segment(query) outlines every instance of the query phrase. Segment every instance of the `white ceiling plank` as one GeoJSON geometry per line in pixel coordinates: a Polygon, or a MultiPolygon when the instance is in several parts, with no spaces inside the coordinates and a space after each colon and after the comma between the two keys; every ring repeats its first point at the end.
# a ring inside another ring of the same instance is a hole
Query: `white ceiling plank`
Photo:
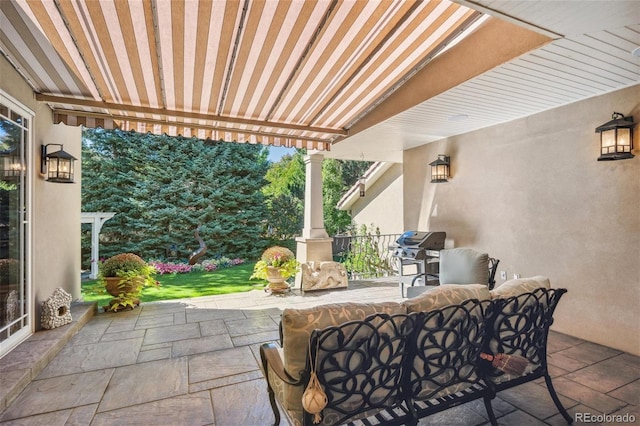
{"type": "Polygon", "coordinates": [[[552,90],[558,93],[561,93],[574,99],[590,95],[592,93],[579,86],[571,86],[561,83],[556,80],[549,78],[544,74],[535,72],[525,68],[515,66],[511,64],[508,66],[501,67],[493,72],[497,79],[514,80],[518,81],[522,84],[532,88],[536,88],[543,87],[547,90],[552,90]]]}
{"type": "MultiPolygon", "coordinates": [[[[569,46],[552,45],[545,48],[545,52],[548,52],[556,56],[549,56],[550,59],[557,60],[559,56],[573,62],[576,68],[592,67],[619,77],[626,80],[630,79],[632,80],[636,79],[638,75],[632,62],[628,61],[598,52],[592,49],[583,49],[580,53],[580,45],[575,43],[569,46]]],[[[629,57],[631,60],[631,53],[629,57]]]]}

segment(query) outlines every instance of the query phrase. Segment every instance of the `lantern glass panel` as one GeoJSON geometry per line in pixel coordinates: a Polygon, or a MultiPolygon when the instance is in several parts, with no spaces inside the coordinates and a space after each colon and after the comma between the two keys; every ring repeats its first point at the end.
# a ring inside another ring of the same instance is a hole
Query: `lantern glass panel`
{"type": "Polygon", "coordinates": [[[63,173],[64,174],[68,174],[70,170],[70,164],[69,160],[64,159],[60,159],[59,162],[59,172],[63,173]]]}
{"type": "Polygon", "coordinates": [[[615,129],[611,129],[602,132],[601,137],[601,150],[602,154],[612,153],[615,152],[616,131],[615,129]]]}
{"type": "Polygon", "coordinates": [[[60,169],[59,176],[64,179],[67,180],[72,180],[73,170],[71,160],[67,159],[61,159],[60,162],[60,169]]]}
{"type": "Polygon", "coordinates": [[[443,164],[438,164],[440,165],[433,166],[432,169],[432,180],[440,181],[441,180],[446,180],[448,176],[447,169],[448,166],[443,164]]]}
{"type": "Polygon", "coordinates": [[[631,148],[631,129],[627,128],[619,128],[618,131],[618,152],[630,152],[631,148]]]}
{"type": "Polygon", "coordinates": [[[52,157],[50,157],[49,160],[48,170],[48,174],[49,178],[53,178],[54,179],[58,177],[58,170],[59,164],[58,158],[52,157]]]}

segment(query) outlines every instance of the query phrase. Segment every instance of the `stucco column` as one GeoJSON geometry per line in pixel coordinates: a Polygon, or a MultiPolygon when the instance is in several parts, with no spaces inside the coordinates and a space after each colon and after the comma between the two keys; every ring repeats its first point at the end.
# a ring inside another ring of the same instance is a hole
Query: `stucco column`
{"type": "MultiPolygon", "coordinates": [[[[297,237],[297,250],[296,257],[299,262],[303,263],[325,261],[332,261],[332,250],[331,243],[333,239],[329,237],[324,227],[322,187],[322,167],[323,155],[314,151],[309,153],[305,158],[305,204],[304,227],[302,233],[302,237],[297,237]]],[[[296,285],[300,285],[301,281],[301,272],[296,277],[296,285]]]]}
{"type": "Polygon", "coordinates": [[[306,170],[305,179],[305,205],[304,226],[302,236],[304,238],[327,238],[328,235],[324,227],[323,208],[323,201],[322,194],[323,190],[322,181],[322,167],[323,155],[318,153],[312,153],[304,158],[306,170]]]}

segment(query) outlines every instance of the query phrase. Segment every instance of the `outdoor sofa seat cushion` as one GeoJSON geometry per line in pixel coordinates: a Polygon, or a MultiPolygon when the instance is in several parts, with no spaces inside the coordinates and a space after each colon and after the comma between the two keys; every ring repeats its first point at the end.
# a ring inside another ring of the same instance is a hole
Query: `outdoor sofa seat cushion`
{"type": "Polygon", "coordinates": [[[424,312],[452,305],[457,305],[466,300],[472,299],[483,300],[489,300],[491,295],[486,285],[478,284],[466,284],[462,285],[454,284],[446,284],[434,287],[428,286],[423,293],[402,302],[409,313],[414,312],[424,312]]]}
{"type": "Polygon", "coordinates": [[[481,284],[487,286],[489,277],[489,257],[487,253],[480,252],[470,248],[441,249],[439,259],[439,280],[440,284],[481,284]]]}

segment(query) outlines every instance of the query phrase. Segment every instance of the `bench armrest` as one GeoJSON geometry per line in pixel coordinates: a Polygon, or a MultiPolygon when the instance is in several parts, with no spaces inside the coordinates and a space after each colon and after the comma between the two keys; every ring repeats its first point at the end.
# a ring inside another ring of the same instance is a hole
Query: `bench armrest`
{"type": "Polygon", "coordinates": [[[265,343],[260,346],[260,355],[264,371],[266,376],[268,373],[268,366],[272,372],[275,373],[278,378],[289,385],[298,386],[302,385],[305,380],[304,374],[298,379],[291,376],[285,369],[278,351],[279,346],[275,343],[265,343]]]}

